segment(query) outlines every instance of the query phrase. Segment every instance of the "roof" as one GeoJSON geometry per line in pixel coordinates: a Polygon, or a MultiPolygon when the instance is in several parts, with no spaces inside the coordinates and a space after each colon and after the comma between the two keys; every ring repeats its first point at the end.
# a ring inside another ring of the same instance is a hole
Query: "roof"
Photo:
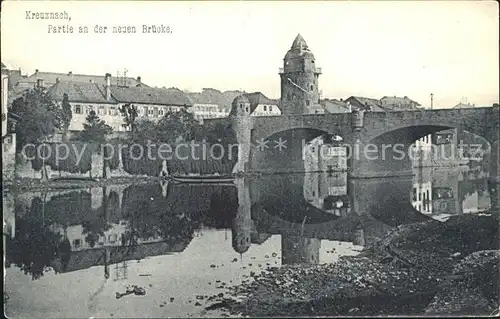
{"type": "Polygon", "coordinates": [[[240,103],[239,100],[242,99],[242,103],[250,103],[250,114],[252,114],[257,107],[257,106],[262,104],[271,105],[278,105],[278,104],[277,100],[274,100],[270,99],[260,92],[256,92],[252,93],[247,93],[239,95],[235,97],[232,103],[232,108],[230,112],[230,115],[234,115],[234,109],[237,104],[240,103]]]}
{"type": "Polygon", "coordinates": [[[245,93],[241,91],[228,91],[222,92],[216,89],[210,88],[205,88],[200,92],[185,92],[193,104],[212,104],[217,105],[220,107],[230,107],[234,98],[239,95],[245,93]]]}
{"type": "Polygon", "coordinates": [[[418,108],[416,107],[421,105],[417,102],[411,99],[406,96],[405,97],[389,96],[385,96],[379,100],[382,104],[384,108],[388,108],[392,110],[398,109],[403,110],[413,110],[417,109],[418,108]]]}
{"type": "Polygon", "coordinates": [[[262,104],[271,105],[277,105],[277,101],[267,98],[263,93],[259,92],[253,92],[255,93],[251,93],[245,94],[246,98],[249,100],[251,108],[251,112],[253,112],[257,106],[262,104]]]}
{"type": "Polygon", "coordinates": [[[354,96],[350,96],[346,101],[351,103],[354,107],[358,108],[363,107],[367,110],[371,111],[376,112],[386,111],[382,106],[380,101],[376,99],[364,97],[354,96]]]}
{"type": "MultiPolygon", "coordinates": [[[[37,79],[43,79],[47,86],[57,83],[58,78],[61,83],[62,82],[95,83],[105,85],[106,83],[105,75],[100,76],[96,75],[74,74],[71,72],[67,73],[45,72],[36,71],[35,73],[23,79],[19,82],[32,83],[37,83],[37,79]]],[[[135,86],[139,85],[146,86],[144,83],[140,82],[136,79],[129,77],[119,79],[116,77],[111,77],[111,85],[130,86],[135,86]]]]}
{"type": "Polygon", "coordinates": [[[466,103],[468,104],[464,103],[461,102],[459,103],[452,108],[457,109],[470,108],[474,108],[475,106],[474,104],[466,103]]]}
{"type": "Polygon", "coordinates": [[[164,105],[187,106],[191,106],[192,104],[188,97],[181,90],[175,89],[164,89],[145,87],[124,87],[110,86],[111,100],[106,99],[106,88],[104,84],[92,83],[58,82],[52,86],[47,90],[47,94],[56,100],[62,100],[65,93],[68,94],[69,101],[73,102],[102,103],[132,103],[145,104],[164,105]]]}
{"type": "Polygon", "coordinates": [[[293,42],[292,46],[291,47],[288,51],[285,56],[285,59],[293,59],[301,57],[305,57],[309,58],[314,59],[314,55],[312,53],[309,49],[303,37],[299,34],[298,34],[293,42]]]}
{"type": "Polygon", "coordinates": [[[47,90],[47,95],[56,100],[62,100],[64,95],[64,94],[68,94],[69,101],[74,102],[101,103],[118,103],[114,100],[107,100],[105,93],[105,86],[100,84],[92,83],[59,82],[54,85],[47,90]]]}
{"type": "Polygon", "coordinates": [[[21,70],[9,70],[9,80],[8,87],[11,89],[15,87],[18,83],[21,80],[26,78],[27,77],[26,75],[22,75],[21,70]]]}
{"type": "Polygon", "coordinates": [[[325,99],[320,101],[320,104],[330,113],[346,113],[350,112],[350,109],[347,103],[343,101],[341,101],[334,99],[325,99]]]}
{"type": "Polygon", "coordinates": [[[111,86],[111,94],[118,102],[127,103],[153,104],[158,105],[192,106],[193,104],[186,94],[182,90],[171,88],[167,89],[161,88],[139,87],[123,87],[111,86]]]}

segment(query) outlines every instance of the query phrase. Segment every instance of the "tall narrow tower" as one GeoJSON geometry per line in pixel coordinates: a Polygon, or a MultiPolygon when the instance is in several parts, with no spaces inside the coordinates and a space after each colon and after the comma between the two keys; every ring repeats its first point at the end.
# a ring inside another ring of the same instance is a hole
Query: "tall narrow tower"
{"type": "Polygon", "coordinates": [[[309,49],[305,41],[299,33],[295,39],[290,49],[286,54],[284,60],[284,67],[280,69],[281,85],[281,106],[283,115],[302,114],[314,113],[311,108],[311,106],[319,104],[320,97],[318,87],[318,78],[321,73],[321,69],[316,67],[314,54],[309,49]]]}

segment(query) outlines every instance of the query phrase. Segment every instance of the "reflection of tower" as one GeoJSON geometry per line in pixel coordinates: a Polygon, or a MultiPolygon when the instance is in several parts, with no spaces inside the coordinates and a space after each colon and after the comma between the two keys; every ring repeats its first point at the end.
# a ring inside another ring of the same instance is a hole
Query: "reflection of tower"
{"type": "Polygon", "coordinates": [[[319,263],[319,252],[321,245],[321,240],[314,238],[308,238],[292,236],[283,235],[281,236],[282,256],[282,264],[299,264],[304,263],[311,264],[315,264],[319,263]]]}
{"type": "Polygon", "coordinates": [[[252,222],[251,215],[251,211],[250,194],[248,184],[244,179],[239,179],[239,178],[235,180],[238,192],[238,207],[237,211],[236,216],[233,221],[232,234],[232,242],[234,250],[240,254],[246,252],[249,248],[251,244],[252,222]]]}
{"type": "Polygon", "coordinates": [[[250,103],[247,97],[243,95],[239,95],[232,101],[232,109],[230,115],[232,126],[237,138],[238,146],[238,160],[232,172],[241,172],[245,171],[249,161],[251,144],[251,131],[253,127],[253,120],[251,116],[250,103]]]}

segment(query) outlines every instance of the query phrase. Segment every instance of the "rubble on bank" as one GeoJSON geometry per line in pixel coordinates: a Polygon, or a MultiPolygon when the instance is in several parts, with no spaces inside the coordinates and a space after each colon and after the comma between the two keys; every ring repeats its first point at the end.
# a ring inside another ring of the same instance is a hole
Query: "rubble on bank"
{"type": "Polygon", "coordinates": [[[498,212],[488,215],[462,215],[451,218],[446,222],[431,221],[399,227],[374,246],[368,248],[358,256],[343,257],[336,264],[308,265],[293,265],[269,268],[265,271],[243,281],[242,285],[232,288],[232,298],[225,297],[221,302],[211,305],[207,309],[225,308],[233,315],[268,316],[313,315],[317,316],[340,315],[361,315],[460,314],[489,314],[498,307],[498,262],[499,258],[498,235],[498,212]]]}

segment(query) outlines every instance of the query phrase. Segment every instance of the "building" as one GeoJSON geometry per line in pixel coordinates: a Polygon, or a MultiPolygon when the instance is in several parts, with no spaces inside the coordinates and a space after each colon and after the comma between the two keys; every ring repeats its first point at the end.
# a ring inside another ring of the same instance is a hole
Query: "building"
{"type": "Polygon", "coordinates": [[[281,80],[281,98],[280,102],[281,110],[283,115],[303,114],[317,114],[324,113],[324,109],[320,104],[320,93],[318,87],[318,79],[321,72],[321,68],[317,68],[315,58],[313,54],[308,47],[303,37],[299,34],[295,39],[291,47],[285,55],[283,68],[280,68],[279,72],[281,80]]]}
{"type": "Polygon", "coordinates": [[[1,123],[2,131],[2,182],[9,182],[14,179],[15,171],[16,138],[15,132],[9,130],[16,126],[14,125],[9,125],[11,121],[15,124],[15,121],[19,119],[16,115],[9,111],[9,71],[3,63],[1,65],[1,115],[2,125],[1,123]]]}
{"type": "Polygon", "coordinates": [[[230,113],[232,101],[239,95],[245,93],[241,91],[228,91],[222,92],[212,88],[203,88],[202,92],[194,92],[184,91],[191,101],[193,106],[190,108],[190,112],[192,112],[197,120],[203,121],[203,119],[220,118],[227,117],[230,113]]]}
{"type": "MultiPolygon", "coordinates": [[[[91,75],[79,74],[75,74],[71,71],[67,73],[47,72],[42,72],[37,69],[31,76],[21,76],[21,70],[19,70],[19,74],[15,73],[13,80],[17,82],[11,84],[14,91],[19,94],[28,89],[36,87],[40,80],[44,83],[45,87],[49,88],[58,82],[83,83],[93,83],[101,85],[105,85],[107,80],[105,76],[91,75]]],[[[120,76],[112,79],[110,84],[114,86],[129,87],[142,86],[149,87],[143,83],[140,76],[136,78],[120,76]]]]}
{"type": "Polygon", "coordinates": [[[382,102],[380,102],[380,100],[372,98],[363,97],[357,96],[352,96],[347,99],[344,101],[350,105],[352,110],[356,110],[358,111],[360,110],[372,112],[384,112],[385,110],[382,106],[382,102]]]}
{"type": "Polygon", "coordinates": [[[278,101],[269,99],[265,95],[260,92],[250,93],[244,94],[250,102],[250,106],[251,116],[277,116],[281,115],[281,111],[278,106],[278,101]]]}
{"type": "Polygon", "coordinates": [[[384,97],[380,99],[381,105],[384,109],[394,111],[400,110],[403,111],[416,110],[422,105],[417,102],[410,99],[406,96],[402,97],[398,97],[394,96],[390,97],[388,96],[384,96],[384,97]]]}
{"type": "MultiPolygon", "coordinates": [[[[65,93],[67,95],[72,108],[72,119],[69,128],[70,131],[82,131],[87,115],[94,110],[96,114],[116,131],[125,131],[128,129],[125,125],[122,115],[119,110],[124,104],[132,104],[137,107],[139,117],[155,120],[160,118],[169,111],[177,111],[191,106],[191,102],[183,91],[176,89],[167,89],[153,88],[145,86],[132,86],[128,87],[112,85],[111,75],[108,73],[105,77],[106,81],[105,84],[90,82],[85,83],[81,82],[67,82],[56,79],[56,84],[52,86],[47,90],[47,94],[61,104],[65,93]]],[[[46,86],[42,79],[38,81],[38,86],[46,86]]]]}
{"type": "Polygon", "coordinates": [[[334,99],[322,99],[320,103],[323,107],[327,113],[349,113],[351,112],[351,108],[350,104],[346,102],[341,99],[340,100],[334,99]]]}
{"type": "Polygon", "coordinates": [[[413,185],[411,197],[412,205],[416,210],[421,212],[425,214],[432,214],[432,202],[433,198],[432,196],[433,190],[431,177],[432,173],[431,168],[426,168],[417,170],[417,173],[414,177],[413,181],[413,185]]]}

